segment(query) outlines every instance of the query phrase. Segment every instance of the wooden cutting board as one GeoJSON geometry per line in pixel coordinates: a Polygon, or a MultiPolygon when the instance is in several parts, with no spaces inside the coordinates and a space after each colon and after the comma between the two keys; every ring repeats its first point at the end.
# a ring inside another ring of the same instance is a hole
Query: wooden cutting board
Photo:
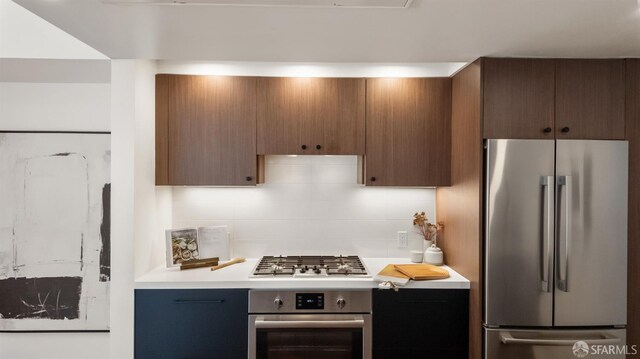
{"type": "Polygon", "coordinates": [[[405,275],[414,280],[424,280],[441,279],[448,278],[449,274],[447,270],[443,268],[436,266],[428,264],[423,263],[421,264],[402,264],[394,266],[395,270],[405,275]]]}

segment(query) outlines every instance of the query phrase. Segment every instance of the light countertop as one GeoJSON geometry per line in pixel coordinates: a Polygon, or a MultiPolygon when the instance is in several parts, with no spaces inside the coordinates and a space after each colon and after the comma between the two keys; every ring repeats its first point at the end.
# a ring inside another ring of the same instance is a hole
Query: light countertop
{"type": "MultiPolygon", "coordinates": [[[[181,271],[178,267],[172,268],[159,267],[138,278],[135,282],[135,289],[191,289],[238,288],[261,289],[356,289],[377,288],[379,283],[374,281],[372,277],[366,278],[346,277],[301,278],[283,277],[251,278],[250,273],[258,262],[258,258],[247,258],[246,262],[234,265],[212,272],[209,267],[181,271]]],[[[445,279],[421,281],[411,281],[402,288],[445,289],[468,289],[470,285],[469,281],[451,268],[442,266],[449,271],[450,277],[445,279]]],[[[388,264],[400,264],[411,263],[405,258],[361,258],[370,273],[373,277],[388,264]]]]}

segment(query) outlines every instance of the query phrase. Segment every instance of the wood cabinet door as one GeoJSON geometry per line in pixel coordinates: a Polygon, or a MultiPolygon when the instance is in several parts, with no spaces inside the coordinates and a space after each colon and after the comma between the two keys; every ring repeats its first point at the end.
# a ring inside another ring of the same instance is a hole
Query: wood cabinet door
{"type": "Polygon", "coordinates": [[[365,80],[348,78],[258,78],[258,107],[258,138],[257,142],[258,154],[300,154],[323,155],[351,155],[364,154],[365,102],[365,80]]]}
{"type": "Polygon", "coordinates": [[[598,59],[565,59],[556,61],[556,138],[561,139],[624,139],[625,133],[624,115],[625,97],[625,79],[624,60],[598,59]]]}
{"type": "Polygon", "coordinates": [[[379,186],[443,186],[450,185],[451,124],[451,78],[380,78],[367,80],[367,100],[365,184],[379,186]]]}
{"type": "Polygon", "coordinates": [[[484,138],[499,139],[554,139],[555,73],[554,60],[542,59],[484,58],[482,58],[483,82],[484,138]]]}
{"type": "MultiPolygon", "coordinates": [[[[171,75],[158,75],[165,78],[168,90],[166,95],[167,149],[167,185],[255,185],[257,170],[256,139],[256,79],[249,77],[230,77],[171,75]]],[[[161,138],[156,139],[160,142],[165,140],[161,138]]]]}

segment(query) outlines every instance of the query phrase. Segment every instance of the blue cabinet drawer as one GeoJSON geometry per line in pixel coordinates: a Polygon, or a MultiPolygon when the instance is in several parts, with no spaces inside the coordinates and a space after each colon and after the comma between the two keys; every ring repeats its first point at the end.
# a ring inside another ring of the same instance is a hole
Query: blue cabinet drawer
{"type": "Polygon", "coordinates": [[[225,290],[209,289],[187,289],[183,290],[163,289],[140,289],[135,291],[135,359],[155,358],[179,359],[218,358],[247,358],[248,324],[248,290],[244,289],[225,290]]]}

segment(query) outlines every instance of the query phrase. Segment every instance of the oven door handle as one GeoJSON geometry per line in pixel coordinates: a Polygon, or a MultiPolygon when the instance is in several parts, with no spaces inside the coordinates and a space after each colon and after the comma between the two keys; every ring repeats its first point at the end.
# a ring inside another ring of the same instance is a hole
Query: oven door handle
{"type": "Polygon", "coordinates": [[[361,316],[356,316],[352,319],[346,320],[265,320],[259,317],[255,319],[255,327],[260,329],[281,328],[365,328],[365,319],[361,316]]]}

